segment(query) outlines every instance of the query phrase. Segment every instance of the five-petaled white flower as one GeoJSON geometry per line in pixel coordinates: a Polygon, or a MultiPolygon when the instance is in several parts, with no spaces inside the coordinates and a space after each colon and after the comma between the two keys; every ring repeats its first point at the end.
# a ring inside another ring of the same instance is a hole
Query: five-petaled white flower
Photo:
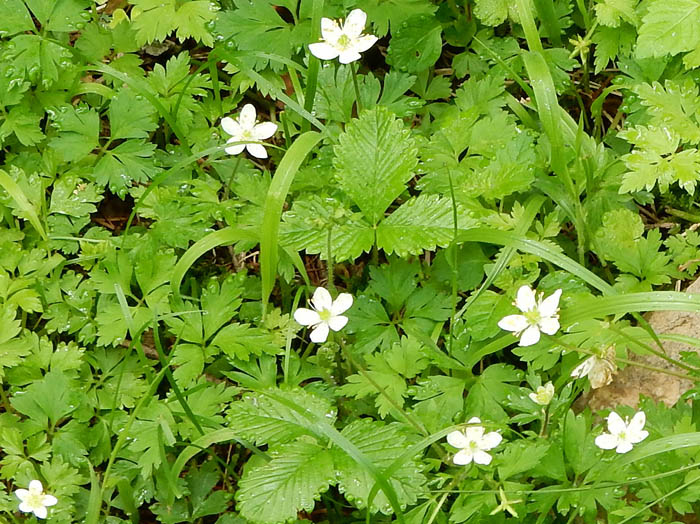
{"type": "Polygon", "coordinates": [[[581,378],[588,376],[592,389],[600,388],[611,383],[613,379],[613,375],[616,371],[616,367],[615,358],[616,354],[614,344],[604,351],[602,356],[593,355],[585,360],[572,370],[571,376],[575,378],[581,378]]]}
{"type": "Polygon", "coordinates": [[[304,326],[313,326],[314,328],[311,333],[310,338],[312,342],[317,343],[325,342],[329,334],[329,330],[338,331],[344,327],[348,321],[348,317],[341,315],[353,305],[353,296],[347,293],[340,293],[334,302],[330,294],[325,288],[320,287],[315,290],[310,302],[313,309],[299,308],[294,313],[294,319],[300,324],[304,326]]]}
{"type": "Polygon", "coordinates": [[[555,389],[551,381],[542,386],[539,386],[536,391],[529,394],[529,398],[534,402],[539,405],[545,406],[550,403],[554,395],[555,389]]]}
{"type": "Polygon", "coordinates": [[[617,453],[628,453],[633,447],[633,445],[642,441],[647,437],[649,433],[643,429],[646,419],[645,413],[642,411],[637,412],[629,422],[627,418],[624,421],[616,412],[612,411],[607,417],[608,433],[604,433],[595,438],[595,444],[600,448],[606,450],[615,448],[617,453]]]}
{"type": "Polygon", "coordinates": [[[447,435],[447,441],[452,446],[460,449],[453,458],[453,462],[458,465],[468,465],[473,461],[478,464],[487,465],[491,463],[492,457],[487,451],[499,445],[502,440],[502,436],[497,432],[493,432],[485,433],[485,428],[476,424],[480,424],[481,420],[477,417],[472,417],[468,422],[469,426],[462,430],[453,431],[447,435]]]}
{"type": "Polygon", "coordinates": [[[350,12],[342,26],[336,21],[325,17],[321,19],[322,42],[313,43],[309,45],[309,50],[313,55],[322,60],[331,60],[339,57],[339,63],[346,64],[361,59],[360,53],[366,51],[378,40],[377,36],[362,33],[365,27],[367,16],[365,12],[360,9],[355,9],[350,12]]]}
{"type": "MultiPolygon", "coordinates": [[[[277,131],[277,124],[270,122],[266,122],[256,123],[256,108],[251,104],[246,104],[243,107],[237,119],[229,117],[224,117],[221,121],[222,129],[232,137],[228,139],[227,143],[236,142],[247,142],[260,141],[271,137],[277,131]]],[[[267,158],[267,153],[263,145],[259,143],[240,143],[224,148],[228,154],[236,155],[240,153],[245,149],[253,156],[257,158],[267,158]]]]}
{"type": "Polygon", "coordinates": [[[520,337],[519,346],[529,346],[535,344],[539,341],[541,332],[551,335],[555,334],[559,329],[558,305],[562,290],[558,289],[543,301],[541,292],[538,299],[534,290],[525,284],[518,290],[514,304],[524,314],[520,315],[509,315],[503,318],[498,322],[498,326],[502,329],[513,332],[515,336],[520,337]]]}
{"type": "Polygon", "coordinates": [[[56,497],[44,493],[42,483],[38,480],[32,480],[29,484],[29,489],[17,489],[14,494],[20,499],[19,510],[28,513],[33,513],[37,518],[44,519],[48,516],[46,507],[55,505],[58,502],[56,497]]]}

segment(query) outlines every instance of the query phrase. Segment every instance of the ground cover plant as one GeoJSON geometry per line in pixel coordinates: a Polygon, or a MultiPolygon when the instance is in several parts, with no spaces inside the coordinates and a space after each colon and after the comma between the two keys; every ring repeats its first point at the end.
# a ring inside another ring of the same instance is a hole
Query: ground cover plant
{"type": "Polygon", "coordinates": [[[693,350],[671,359],[663,345],[672,339],[700,347],[695,338],[656,333],[641,314],[650,311],[700,312],[700,297],[680,291],[697,277],[700,260],[699,212],[694,197],[700,174],[700,2],[692,0],[0,0],[0,522],[221,524],[334,523],[694,523],[700,518],[700,388],[692,387],[674,407],[642,397],[639,406],[594,411],[580,401],[582,394],[610,383],[619,369],[639,364],[632,356],[653,354],[669,362],[655,371],[698,383],[700,360],[693,350]]]}

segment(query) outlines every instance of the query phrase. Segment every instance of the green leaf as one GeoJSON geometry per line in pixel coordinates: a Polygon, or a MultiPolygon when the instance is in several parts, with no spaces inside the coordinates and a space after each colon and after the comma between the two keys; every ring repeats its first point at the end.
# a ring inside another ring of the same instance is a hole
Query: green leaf
{"type": "Polygon", "coordinates": [[[342,190],[357,204],[371,224],[376,225],[381,221],[387,208],[405,190],[405,185],[413,176],[413,171],[417,164],[415,143],[408,130],[404,128],[402,121],[397,119],[386,108],[378,107],[372,110],[364,111],[359,118],[348,125],[344,134],[339,137],[339,144],[335,148],[336,157],[333,165],[338,169],[337,180],[342,190]]]}
{"type": "Polygon", "coordinates": [[[77,106],[65,105],[56,110],[49,113],[53,125],[58,131],[58,136],[51,139],[48,144],[59,153],[65,162],[71,162],[79,160],[86,156],[98,146],[98,141],[100,120],[97,112],[84,105],[77,106]]]}
{"type": "Polygon", "coordinates": [[[656,124],[659,128],[668,127],[680,136],[681,141],[696,144],[700,143],[700,125],[698,125],[698,114],[700,110],[700,104],[698,94],[698,87],[692,80],[688,79],[684,83],[668,80],[663,85],[658,82],[649,83],[640,83],[632,89],[639,97],[641,104],[647,108],[647,113],[652,116],[652,123],[656,124]]]}
{"type": "MultiPolygon", "coordinates": [[[[284,58],[291,58],[297,46],[311,42],[311,36],[309,28],[302,25],[296,26],[283,20],[276,8],[278,3],[270,0],[259,0],[252,2],[245,0],[234,0],[236,9],[223,11],[217,18],[215,31],[226,39],[232,41],[239,51],[253,51],[262,54],[278,55],[284,58]]],[[[260,70],[269,67],[274,71],[280,71],[285,67],[281,61],[271,60],[264,56],[258,56],[245,59],[253,69],[260,70]]]]}
{"type": "Polygon", "coordinates": [[[123,198],[134,182],[146,182],[156,176],[161,170],[155,165],[152,157],[157,144],[140,140],[128,140],[105,152],[94,168],[95,180],[98,184],[109,187],[112,192],[123,198]]]}
{"type": "Polygon", "coordinates": [[[97,208],[94,204],[102,200],[102,195],[97,193],[95,185],[91,183],[86,183],[80,178],[74,174],[65,174],[55,181],[52,188],[49,212],[77,217],[81,217],[89,215],[96,212],[97,208]]]}
{"type": "Polygon", "coordinates": [[[658,1],[650,3],[641,25],[637,42],[636,55],[641,58],[650,57],[661,57],[669,54],[673,56],[682,52],[695,51],[700,45],[700,0],[675,0],[671,2],[658,1]]]}
{"type": "MultiPolygon", "coordinates": [[[[379,470],[387,469],[395,460],[401,456],[410,442],[400,424],[385,424],[367,419],[360,419],[352,422],[343,429],[341,434],[354,444],[379,470]]],[[[335,445],[332,449],[335,464],[339,490],[357,507],[361,509],[366,507],[369,493],[374,483],[373,474],[335,445]]],[[[406,461],[387,480],[394,489],[399,503],[403,505],[412,505],[423,492],[423,488],[426,481],[418,461],[414,458],[406,461]]],[[[380,511],[385,514],[390,514],[392,510],[391,506],[383,491],[379,491],[372,503],[370,510],[374,512],[380,511]]]]}
{"type": "Polygon", "coordinates": [[[363,0],[361,7],[368,15],[368,19],[372,25],[372,31],[367,27],[366,32],[374,34],[380,37],[385,36],[390,29],[393,31],[397,30],[403,22],[412,17],[420,15],[428,16],[433,14],[436,10],[438,6],[433,4],[430,0],[363,0]]]}
{"type": "Polygon", "coordinates": [[[23,391],[15,394],[11,399],[11,403],[16,410],[29,417],[41,424],[46,424],[49,420],[53,426],[61,419],[75,410],[80,402],[81,395],[72,385],[64,373],[59,371],[50,371],[40,380],[32,384],[23,391]]]}
{"type": "Polygon", "coordinates": [[[497,26],[503,23],[508,18],[509,10],[515,4],[507,0],[475,0],[474,13],[481,22],[489,26],[497,26]]]}
{"type": "Polygon", "coordinates": [[[624,21],[635,26],[639,23],[635,10],[639,0],[605,0],[596,4],[595,8],[596,16],[601,25],[616,28],[620,27],[620,22],[624,21]]]}
{"type": "Polygon", "coordinates": [[[22,0],[4,0],[0,6],[4,14],[0,19],[0,35],[5,36],[7,34],[12,35],[28,31],[33,31],[36,29],[29,13],[22,0]]]}
{"type": "Polygon", "coordinates": [[[27,146],[32,146],[44,139],[44,135],[41,130],[40,123],[42,116],[29,111],[26,107],[20,106],[16,106],[11,108],[0,128],[0,142],[9,136],[14,134],[21,144],[27,146]]]}
{"type": "MultiPolygon", "coordinates": [[[[238,435],[257,444],[264,444],[287,443],[302,435],[317,436],[309,425],[308,418],[296,411],[262,393],[249,393],[241,400],[231,404],[227,416],[238,435]]],[[[273,391],[296,405],[331,423],[335,420],[336,413],[328,400],[301,389],[289,391],[273,391]]]]}
{"type": "Polygon", "coordinates": [[[51,87],[58,79],[60,73],[70,68],[72,55],[69,50],[49,39],[38,35],[30,34],[20,34],[11,40],[14,47],[2,58],[12,61],[15,70],[24,71],[28,79],[34,84],[40,84],[45,89],[51,87]]]}
{"type": "Polygon", "coordinates": [[[511,366],[504,364],[494,364],[485,369],[476,380],[469,392],[465,406],[465,412],[477,415],[487,413],[490,419],[501,422],[507,422],[508,416],[503,407],[509,395],[519,393],[518,387],[510,383],[518,383],[522,380],[523,372],[511,366]]]}
{"type": "Polygon", "coordinates": [[[245,324],[233,323],[222,328],[213,339],[211,344],[221,349],[224,353],[230,357],[248,361],[251,355],[259,355],[263,353],[276,354],[281,350],[279,343],[272,334],[261,328],[252,326],[245,324]]]}
{"type": "Polygon", "coordinates": [[[252,523],[271,524],[281,523],[296,518],[299,511],[311,511],[320,495],[334,480],[334,471],[331,453],[327,448],[309,440],[304,440],[280,446],[271,452],[272,460],[266,464],[256,467],[249,464],[239,484],[239,490],[236,495],[238,506],[242,516],[252,523]]]}
{"type": "Polygon", "coordinates": [[[566,415],[566,419],[562,421],[563,428],[563,447],[568,464],[578,476],[595,465],[598,460],[597,453],[597,449],[594,444],[594,437],[590,430],[590,422],[584,414],[575,415],[573,411],[569,410],[566,415]]]}
{"type": "Polygon", "coordinates": [[[387,63],[400,70],[412,73],[418,73],[433,66],[441,55],[442,47],[442,27],[439,21],[433,16],[418,15],[410,18],[402,23],[393,33],[387,53],[387,63]]]}
{"type": "Polygon", "coordinates": [[[109,109],[110,132],[112,140],[118,139],[141,138],[145,139],[149,138],[149,134],[157,128],[156,118],[156,111],[150,103],[131,89],[127,88],[123,88],[119,92],[111,101],[109,109]]]}
{"type": "MultiPolygon", "coordinates": [[[[434,250],[438,246],[443,247],[448,246],[455,236],[455,230],[452,207],[452,203],[446,198],[442,198],[436,195],[421,195],[404,203],[387,218],[381,222],[377,228],[377,245],[389,254],[394,253],[402,257],[419,254],[424,250],[434,250]]],[[[467,229],[478,224],[475,220],[461,216],[458,220],[459,229],[467,229]]]]}
{"type": "Polygon", "coordinates": [[[207,23],[215,19],[217,9],[210,6],[215,5],[205,0],[192,0],[185,2],[177,2],[177,0],[132,0],[131,3],[134,7],[131,14],[132,25],[136,32],[137,42],[141,44],[150,43],[154,41],[164,41],[169,34],[175,31],[178,38],[182,41],[190,37],[208,46],[213,46],[213,38],[207,27],[207,23]]]}
{"type": "Polygon", "coordinates": [[[499,479],[503,481],[518,474],[527,472],[537,466],[543,458],[548,452],[551,444],[547,442],[541,442],[522,440],[507,444],[500,458],[499,462],[498,471],[499,479]]]}

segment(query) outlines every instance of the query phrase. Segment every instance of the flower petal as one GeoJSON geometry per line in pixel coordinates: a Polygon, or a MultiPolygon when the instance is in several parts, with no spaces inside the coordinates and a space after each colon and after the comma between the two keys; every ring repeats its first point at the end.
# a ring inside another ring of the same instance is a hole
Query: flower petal
{"type": "Polygon", "coordinates": [[[42,504],[45,506],[51,506],[56,505],[58,501],[56,497],[48,494],[43,496],[42,500],[42,504]]]}
{"type": "Polygon", "coordinates": [[[221,125],[224,131],[228,134],[233,136],[237,136],[240,134],[241,130],[239,123],[231,117],[224,117],[221,121],[221,125]]]}
{"type": "Polygon", "coordinates": [[[32,480],[29,484],[29,491],[34,493],[39,494],[43,492],[43,487],[42,483],[38,480],[32,480]]]}
{"type": "Polygon", "coordinates": [[[484,451],[478,449],[474,454],[473,459],[475,463],[482,465],[489,465],[492,460],[492,456],[484,451]]]}
{"type": "Polygon", "coordinates": [[[317,324],[321,322],[320,316],[316,311],[305,308],[298,308],[294,313],[294,318],[296,322],[303,326],[309,326],[317,324]]]}
{"type": "Polygon", "coordinates": [[[327,323],[321,322],[314,328],[310,336],[310,340],[315,343],[322,343],[326,341],[329,333],[329,327],[327,323]]]}
{"type": "Polygon", "coordinates": [[[541,302],[538,308],[539,311],[542,316],[550,317],[556,314],[558,310],[559,301],[562,293],[562,289],[557,289],[554,293],[541,302]]]}
{"type": "Polygon", "coordinates": [[[503,437],[497,432],[489,432],[482,437],[480,444],[480,448],[486,450],[492,449],[497,446],[501,443],[503,437]]]}
{"type": "Polygon", "coordinates": [[[481,423],[481,419],[478,417],[474,416],[467,421],[467,424],[479,424],[481,423]]]}
{"type": "Polygon", "coordinates": [[[525,285],[520,287],[516,295],[515,306],[519,309],[524,312],[532,310],[536,308],[536,302],[535,291],[527,285],[525,285]]]}
{"type": "Polygon", "coordinates": [[[34,507],[23,501],[23,502],[20,503],[18,508],[21,512],[30,513],[34,511],[34,507]]]}
{"type": "Polygon", "coordinates": [[[342,64],[348,64],[358,60],[361,58],[361,55],[357,52],[351,49],[341,52],[339,55],[339,62],[342,64]]]}
{"type": "Polygon", "coordinates": [[[24,500],[25,499],[29,496],[30,492],[26,489],[16,489],[14,493],[20,500],[24,500]]]}
{"type": "Polygon", "coordinates": [[[273,136],[277,130],[278,126],[272,122],[262,122],[254,126],[253,133],[254,139],[260,140],[264,140],[269,138],[273,136]]]}
{"type": "Polygon", "coordinates": [[[331,310],[332,315],[339,315],[345,312],[352,306],[353,302],[353,296],[348,293],[340,293],[332,305],[331,310]]]}
{"type": "Polygon", "coordinates": [[[628,426],[628,430],[631,431],[637,432],[641,431],[644,427],[646,420],[646,416],[644,411],[638,411],[632,418],[628,426]]]}
{"type": "Polygon", "coordinates": [[[340,315],[336,316],[333,316],[329,319],[328,324],[330,328],[334,331],[340,331],[347,323],[349,319],[345,316],[340,315]]]}
{"type": "Polygon", "coordinates": [[[623,420],[616,412],[611,411],[607,418],[607,422],[608,430],[611,434],[616,435],[627,431],[627,425],[623,420]]]}
{"type": "MultiPolygon", "coordinates": [[[[233,155],[235,155],[239,154],[245,149],[246,145],[247,144],[236,144],[232,146],[230,146],[225,148],[226,153],[233,155]]],[[[227,143],[233,142],[237,142],[239,140],[232,138],[227,143]]]]}
{"type": "Polygon", "coordinates": [[[335,43],[342,34],[342,31],[339,25],[335,20],[328,18],[323,17],[321,20],[321,32],[322,38],[328,42],[335,43]]]}
{"type": "Polygon", "coordinates": [[[47,512],[48,514],[46,507],[42,506],[37,506],[33,508],[33,511],[36,517],[40,519],[45,519],[47,516],[47,512]]]}
{"type": "Polygon", "coordinates": [[[367,17],[366,13],[360,9],[355,9],[349,13],[342,28],[343,33],[352,39],[357,39],[365,28],[367,17]]]}
{"type": "Polygon", "coordinates": [[[606,433],[604,433],[595,438],[595,445],[602,449],[607,450],[612,449],[617,447],[619,443],[619,439],[614,435],[606,433]]]}
{"type": "Polygon", "coordinates": [[[250,154],[255,157],[260,159],[264,159],[268,157],[265,147],[262,144],[250,143],[245,145],[245,147],[250,154]]]}
{"type": "Polygon", "coordinates": [[[633,449],[633,444],[626,440],[621,440],[623,441],[620,441],[616,448],[616,452],[622,454],[622,453],[626,453],[633,449]]]}
{"type": "Polygon", "coordinates": [[[453,459],[453,463],[457,465],[467,465],[471,463],[473,458],[473,454],[470,450],[466,449],[462,449],[454,455],[453,459]]]}
{"type": "Polygon", "coordinates": [[[586,377],[593,367],[595,363],[595,357],[591,356],[585,360],[573,369],[571,373],[571,377],[578,378],[586,377]]]}
{"type": "Polygon", "coordinates": [[[331,60],[337,58],[339,55],[339,51],[334,47],[325,42],[315,43],[309,44],[309,49],[312,54],[316,57],[322,60],[331,60]]]}
{"type": "Polygon", "coordinates": [[[540,339],[540,333],[539,329],[535,326],[530,326],[523,332],[519,342],[519,346],[528,346],[536,344],[540,339]]]}
{"type": "Polygon", "coordinates": [[[526,317],[522,315],[509,315],[502,318],[498,323],[498,327],[504,330],[512,332],[519,332],[525,330],[529,325],[528,321],[526,317]]]}
{"type": "Polygon", "coordinates": [[[252,130],[255,125],[256,121],[256,111],[255,107],[251,104],[245,104],[240,113],[238,121],[242,129],[247,130],[252,130]]]}
{"type": "Polygon", "coordinates": [[[327,310],[332,311],[333,302],[332,298],[330,294],[326,289],[322,287],[317,287],[312,297],[311,302],[313,307],[318,311],[327,310]]]}
{"type": "Polygon", "coordinates": [[[538,324],[540,331],[541,331],[549,335],[553,335],[559,330],[560,326],[558,319],[554,317],[546,317],[542,318],[538,324]]]}
{"type": "Polygon", "coordinates": [[[365,35],[357,39],[354,43],[353,49],[359,53],[365,52],[373,46],[377,41],[378,37],[371,35],[365,35]]]}
{"type": "Polygon", "coordinates": [[[447,436],[447,442],[452,446],[456,448],[466,448],[469,442],[465,435],[463,431],[455,430],[457,431],[450,432],[447,436]]]}

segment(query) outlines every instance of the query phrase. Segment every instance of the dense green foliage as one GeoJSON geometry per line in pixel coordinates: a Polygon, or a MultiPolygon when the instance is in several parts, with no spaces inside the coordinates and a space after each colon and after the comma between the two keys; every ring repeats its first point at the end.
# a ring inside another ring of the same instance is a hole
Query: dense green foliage
{"type": "MultiPolygon", "coordinates": [[[[673,408],[642,398],[648,435],[628,430],[634,450],[622,454],[601,445],[601,433],[616,435],[612,424],[573,401],[629,363],[630,353],[663,355],[663,342],[638,313],[657,310],[700,311],[700,298],[678,292],[700,269],[700,213],[693,198],[700,178],[700,0],[0,0],[0,521],[17,523],[38,518],[19,505],[33,479],[58,500],[48,507],[48,523],[248,524],[386,522],[431,523],[653,523],[696,522],[700,511],[700,412],[696,386],[673,408]],[[318,60],[307,47],[322,40],[321,18],[343,19],[356,7],[367,12],[366,43],[360,61],[318,60]],[[278,132],[264,143],[269,159],[251,147],[233,156],[246,104],[255,106],[258,122],[275,121],[278,132]],[[353,296],[352,308],[323,313],[319,322],[296,322],[318,286],[353,296]],[[522,308],[523,285],[537,290],[538,298],[561,294],[560,311],[522,308]],[[559,321],[526,336],[504,318],[522,313],[510,322],[559,321]],[[324,322],[332,326],[327,341],[311,344],[308,336],[324,322]],[[490,457],[458,462],[476,448],[490,457]],[[454,447],[456,430],[473,441],[454,447]]],[[[699,380],[700,359],[691,351],[662,371],[699,380]]],[[[631,419],[636,410],[619,406],[617,413],[631,419]]]]}

